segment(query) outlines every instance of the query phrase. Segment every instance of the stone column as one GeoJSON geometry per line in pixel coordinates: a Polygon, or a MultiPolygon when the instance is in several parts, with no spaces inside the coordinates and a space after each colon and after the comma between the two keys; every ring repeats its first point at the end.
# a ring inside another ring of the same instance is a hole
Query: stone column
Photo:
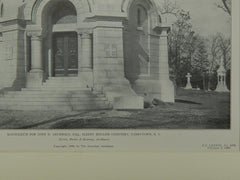
{"type": "Polygon", "coordinates": [[[81,72],[81,67],[82,53],[81,54],[82,50],[82,46],[81,33],[78,32],[78,74],[82,73],[81,72]]]}
{"type": "Polygon", "coordinates": [[[85,32],[84,32],[81,37],[81,41],[82,45],[81,48],[82,46],[81,55],[82,59],[81,60],[81,71],[84,72],[92,72],[92,66],[93,68],[92,59],[92,39],[90,34],[85,32]]]}
{"type": "Polygon", "coordinates": [[[33,35],[32,34],[31,41],[31,71],[29,72],[43,72],[42,61],[42,38],[41,36],[33,35]]]}
{"type": "Polygon", "coordinates": [[[92,88],[93,88],[93,58],[92,51],[93,53],[92,36],[92,31],[88,29],[79,29],[78,32],[78,67],[79,65],[78,72],[78,76],[80,79],[81,83],[83,83],[85,87],[92,88]]]}
{"type": "Polygon", "coordinates": [[[174,86],[172,82],[169,78],[169,68],[168,59],[169,61],[168,52],[168,33],[170,29],[169,27],[158,27],[160,28],[159,35],[160,33],[159,42],[159,74],[160,88],[161,100],[165,102],[174,102],[174,86]]]}
{"type": "Polygon", "coordinates": [[[27,76],[27,80],[26,84],[27,88],[34,87],[40,87],[42,84],[43,80],[43,76],[42,57],[42,32],[43,31],[34,29],[35,30],[28,30],[27,35],[30,36],[31,36],[31,69],[27,76]]]}
{"type": "Polygon", "coordinates": [[[169,79],[169,72],[168,55],[168,31],[167,33],[168,29],[166,28],[162,28],[162,29],[159,40],[160,40],[159,43],[159,54],[160,52],[159,61],[159,78],[162,79],[169,79]]]}

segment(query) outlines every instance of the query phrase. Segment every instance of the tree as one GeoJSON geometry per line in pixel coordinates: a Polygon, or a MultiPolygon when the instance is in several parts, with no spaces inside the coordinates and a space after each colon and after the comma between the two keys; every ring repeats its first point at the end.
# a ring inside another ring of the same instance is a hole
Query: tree
{"type": "Polygon", "coordinates": [[[206,44],[205,40],[201,37],[200,36],[196,36],[196,48],[193,55],[192,64],[192,73],[195,78],[195,82],[196,81],[198,86],[201,86],[205,91],[207,88],[207,83],[206,83],[208,78],[207,74],[209,66],[208,53],[206,44]]]}
{"type": "Polygon", "coordinates": [[[188,56],[191,56],[192,49],[188,47],[193,47],[191,44],[194,33],[192,30],[192,26],[190,22],[190,16],[189,12],[182,10],[178,10],[178,12],[176,15],[177,19],[173,26],[169,36],[169,47],[170,51],[169,55],[170,59],[170,66],[174,74],[175,80],[177,85],[182,87],[185,83],[185,76],[187,72],[190,72],[191,68],[191,58],[188,56]]]}
{"type": "Polygon", "coordinates": [[[219,48],[218,36],[216,35],[209,37],[208,41],[209,51],[209,60],[208,77],[208,90],[214,90],[217,84],[217,73],[217,69],[219,62],[218,62],[221,57],[221,52],[219,48]]]}
{"type": "Polygon", "coordinates": [[[229,14],[231,17],[231,11],[232,1],[230,0],[221,0],[220,4],[216,4],[218,5],[216,6],[220,8],[229,14]]]}
{"type": "Polygon", "coordinates": [[[224,66],[227,71],[228,76],[227,77],[227,84],[229,87],[230,78],[229,76],[231,68],[231,42],[230,38],[227,38],[223,35],[219,33],[209,38],[209,76],[210,78],[209,87],[211,87],[211,89],[215,89],[215,87],[213,87],[217,84],[216,74],[217,74],[217,70],[219,67],[220,60],[223,58],[224,64],[224,66]],[[211,85],[210,83],[211,81],[211,85]]]}
{"type": "Polygon", "coordinates": [[[218,47],[220,51],[224,61],[224,65],[226,69],[227,70],[231,68],[231,39],[229,38],[223,37],[225,36],[219,33],[217,34],[218,42],[218,47]]]}

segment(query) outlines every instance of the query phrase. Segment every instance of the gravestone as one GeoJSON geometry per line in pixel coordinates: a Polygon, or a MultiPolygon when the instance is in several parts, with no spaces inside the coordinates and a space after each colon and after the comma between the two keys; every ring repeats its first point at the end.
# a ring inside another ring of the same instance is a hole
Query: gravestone
{"type": "Polygon", "coordinates": [[[186,76],[185,76],[187,79],[187,83],[185,89],[192,89],[191,80],[192,75],[189,73],[188,72],[186,76]]]}

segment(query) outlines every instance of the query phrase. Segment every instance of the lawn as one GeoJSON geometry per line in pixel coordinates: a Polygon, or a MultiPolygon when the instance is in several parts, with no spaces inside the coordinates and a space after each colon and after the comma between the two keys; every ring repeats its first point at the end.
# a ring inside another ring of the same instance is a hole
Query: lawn
{"type": "Polygon", "coordinates": [[[3,129],[230,129],[230,93],[205,92],[203,91],[185,90],[180,88],[177,90],[176,101],[174,104],[157,102],[156,105],[143,110],[125,111],[118,111],[114,110],[110,111],[71,112],[62,112],[54,111],[49,112],[45,111],[44,112],[34,111],[0,111],[0,128],[3,129]]]}

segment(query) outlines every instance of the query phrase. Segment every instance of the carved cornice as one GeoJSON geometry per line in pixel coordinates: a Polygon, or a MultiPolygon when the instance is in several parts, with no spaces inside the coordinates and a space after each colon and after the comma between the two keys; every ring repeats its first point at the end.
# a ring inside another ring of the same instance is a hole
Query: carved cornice
{"type": "Polygon", "coordinates": [[[167,26],[155,26],[153,29],[155,32],[161,36],[168,36],[168,32],[169,33],[171,28],[167,26]]]}

